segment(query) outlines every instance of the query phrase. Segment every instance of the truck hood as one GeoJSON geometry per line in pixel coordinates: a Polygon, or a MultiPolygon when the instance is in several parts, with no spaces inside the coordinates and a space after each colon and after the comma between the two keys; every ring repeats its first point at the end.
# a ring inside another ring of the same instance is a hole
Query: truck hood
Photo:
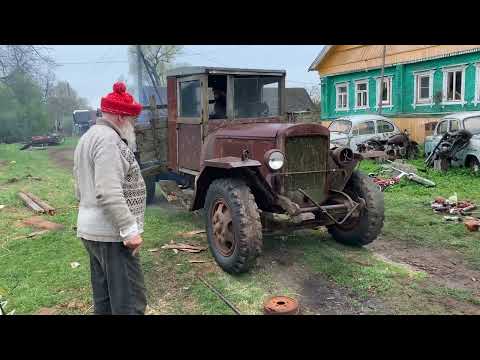
{"type": "Polygon", "coordinates": [[[328,135],[328,129],[319,124],[313,123],[303,123],[299,124],[283,123],[240,123],[238,124],[234,124],[219,129],[213,132],[216,138],[225,138],[266,139],[274,139],[280,134],[298,135],[303,134],[315,134],[328,135]]]}

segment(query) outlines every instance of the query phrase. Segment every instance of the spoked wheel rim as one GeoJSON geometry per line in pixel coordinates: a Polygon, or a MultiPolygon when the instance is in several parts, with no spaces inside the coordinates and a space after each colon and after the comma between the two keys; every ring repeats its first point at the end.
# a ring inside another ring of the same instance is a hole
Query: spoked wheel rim
{"type": "Polygon", "coordinates": [[[231,210],[224,199],[218,199],[214,204],[212,208],[211,219],[214,244],[221,254],[226,257],[231,256],[235,249],[235,239],[233,229],[233,223],[231,210]]]}

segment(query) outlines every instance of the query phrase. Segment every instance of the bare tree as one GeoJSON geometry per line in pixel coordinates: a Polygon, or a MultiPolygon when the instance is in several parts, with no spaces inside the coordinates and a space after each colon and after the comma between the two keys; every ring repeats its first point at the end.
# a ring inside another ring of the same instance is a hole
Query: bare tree
{"type": "MultiPolygon", "coordinates": [[[[177,57],[182,54],[183,46],[179,45],[130,45],[128,52],[130,73],[136,78],[138,77],[138,47],[140,47],[145,63],[154,76],[156,81],[158,82],[158,86],[165,86],[166,82],[166,71],[173,67],[174,62],[177,57]]],[[[146,68],[142,65],[142,79],[143,77],[142,85],[146,83],[150,83],[150,77],[146,68]]]]}
{"type": "Polygon", "coordinates": [[[30,75],[34,80],[39,80],[55,66],[55,63],[48,53],[50,49],[42,46],[28,45],[0,45],[0,81],[7,82],[12,73],[19,72],[30,75]]]}

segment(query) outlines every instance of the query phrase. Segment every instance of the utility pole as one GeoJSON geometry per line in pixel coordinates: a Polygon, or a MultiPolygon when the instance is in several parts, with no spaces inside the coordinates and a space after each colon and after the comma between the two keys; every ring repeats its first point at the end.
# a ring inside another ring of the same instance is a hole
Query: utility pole
{"type": "Polygon", "coordinates": [[[143,85],[142,87],[143,81],[143,79],[142,74],[143,74],[142,70],[143,60],[142,62],[141,50],[140,45],[137,45],[137,78],[138,84],[137,82],[138,92],[138,97],[139,101],[141,101],[142,91],[143,85]]]}
{"type": "Polygon", "coordinates": [[[381,71],[381,76],[379,93],[379,97],[378,101],[379,101],[378,105],[379,115],[381,115],[382,111],[383,97],[383,93],[384,73],[385,62],[386,52],[386,45],[384,45],[383,48],[383,55],[381,71]]]}

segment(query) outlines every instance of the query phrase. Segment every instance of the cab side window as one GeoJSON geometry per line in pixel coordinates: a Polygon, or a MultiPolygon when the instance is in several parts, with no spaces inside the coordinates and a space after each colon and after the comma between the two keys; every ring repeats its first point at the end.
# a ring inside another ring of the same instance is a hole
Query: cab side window
{"type": "Polygon", "coordinates": [[[447,133],[448,129],[448,120],[447,120],[440,122],[437,128],[437,135],[442,135],[446,133],[447,133]]]}
{"type": "Polygon", "coordinates": [[[179,95],[180,100],[179,113],[179,117],[192,118],[201,117],[201,86],[199,80],[194,80],[192,81],[186,81],[180,82],[179,87],[179,95]]]}
{"type": "Polygon", "coordinates": [[[386,121],[382,120],[377,120],[377,132],[380,133],[393,132],[394,130],[394,126],[390,123],[386,121]]]}

